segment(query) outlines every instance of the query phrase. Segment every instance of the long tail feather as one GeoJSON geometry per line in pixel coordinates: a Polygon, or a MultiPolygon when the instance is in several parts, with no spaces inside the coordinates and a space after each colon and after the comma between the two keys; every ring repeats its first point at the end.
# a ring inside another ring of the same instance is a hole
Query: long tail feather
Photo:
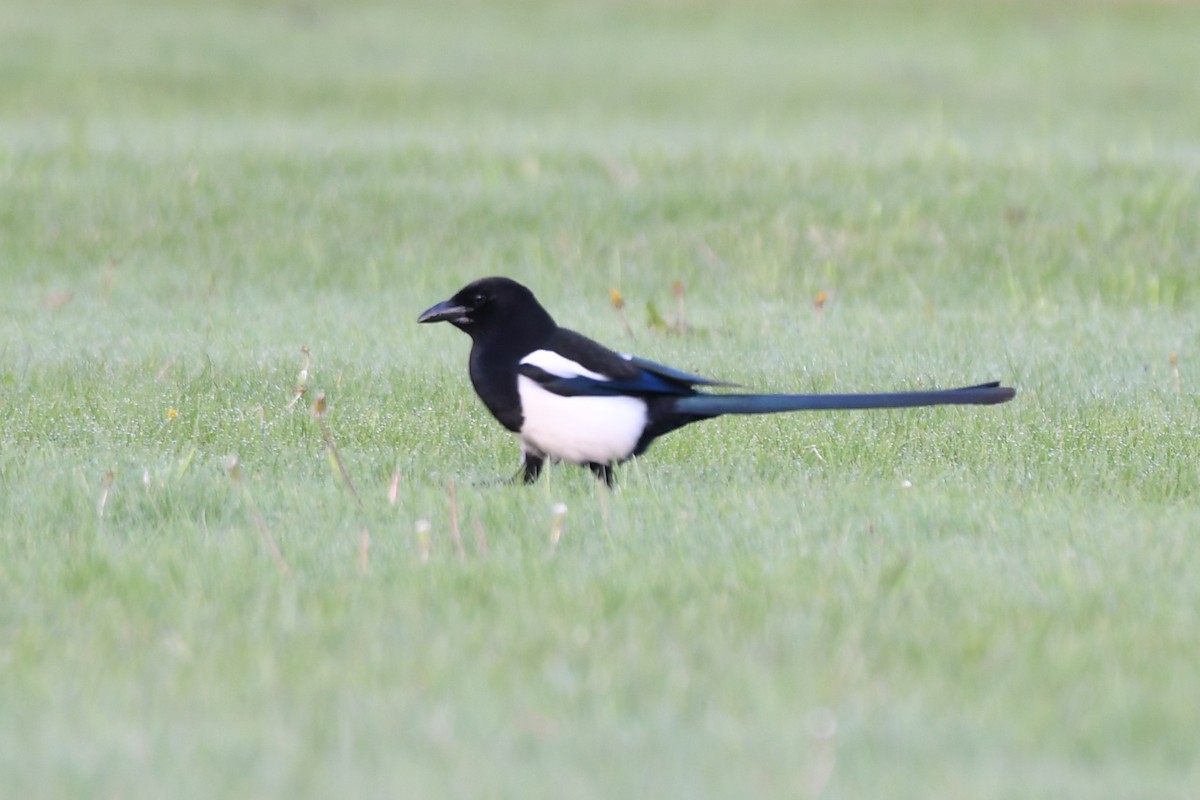
{"type": "Polygon", "coordinates": [[[701,394],[680,398],[675,405],[675,410],[681,413],[702,416],[717,416],[725,414],[760,414],[806,410],[850,410],[970,404],[987,405],[1007,402],[1015,396],[1015,389],[992,382],[974,386],[945,390],[852,394],[701,394]]]}

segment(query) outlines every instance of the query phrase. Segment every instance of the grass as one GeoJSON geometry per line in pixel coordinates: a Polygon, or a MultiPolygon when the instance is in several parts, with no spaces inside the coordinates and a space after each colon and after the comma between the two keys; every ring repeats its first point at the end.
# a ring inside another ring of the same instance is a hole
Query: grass
{"type": "Polygon", "coordinates": [[[1200,427],[1196,364],[1200,319],[1196,7],[1153,3],[685,3],[317,4],[10,2],[0,20],[0,719],[0,786],[16,797],[193,797],[456,796],[1191,797],[1198,782],[1195,733],[1200,427]],[[419,311],[474,277],[495,272],[527,281],[565,323],[645,356],[766,390],[878,390],[1005,379],[1021,391],[1006,407],[720,420],[673,434],[619,473],[619,492],[599,490],[585,471],[558,467],[533,489],[478,485],[516,469],[516,446],[484,413],[466,382],[464,337],[412,324],[419,311]],[[362,500],[347,491],[309,404],[319,391],[329,398],[324,420],[362,500]],[[687,333],[668,333],[648,320],[675,313],[674,281],[686,287],[687,333]],[[304,397],[292,408],[305,346],[312,352],[304,397]],[[624,293],[632,335],[608,302],[612,288],[624,293]],[[554,544],[554,504],[569,507],[554,544]],[[286,573],[263,544],[277,541],[286,573]]]}

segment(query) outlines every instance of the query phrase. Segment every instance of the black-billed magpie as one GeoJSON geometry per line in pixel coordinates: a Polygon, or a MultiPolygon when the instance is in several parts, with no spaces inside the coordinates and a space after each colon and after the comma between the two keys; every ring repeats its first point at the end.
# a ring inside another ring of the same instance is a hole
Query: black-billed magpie
{"type": "Polygon", "coordinates": [[[727,414],[755,414],[805,410],[891,408],[958,404],[996,404],[1012,400],[1015,390],[995,382],[957,389],[864,394],[714,394],[697,391],[696,386],[733,386],[609,349],[578,333],[558,326],[528,288],[506,277],[489,277],[471,282],[452,297],[419,314],[418,323],[447,321],[473,338],[468,370],[476,392],[493,416],[520,439],[523,455],[522,477],[527,484],[536,481],[547,458],[585,465],[611,487],[614,465],[644,452],[656,438],[687,424],[727,414]]]}

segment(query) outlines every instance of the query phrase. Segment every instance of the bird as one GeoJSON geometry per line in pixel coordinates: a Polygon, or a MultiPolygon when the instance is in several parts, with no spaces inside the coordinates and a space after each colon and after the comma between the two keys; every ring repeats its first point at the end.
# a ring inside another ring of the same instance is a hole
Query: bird
{"type": "Polygon", "coordinates": [[[472,281],[448,299],[431,306],[418,316],[417,323],[447,322],[470,336],[469,377],[478,396],[494,418],[520,440],[522,465],[514,479],[529,484],[537,481],[547,460],[584,465],[609,487],[615,486],[614,466],[644,453],[654,440],[686,425],[728,414],[762,414],[806,410],[897,408],[942,405],[988,405],[1009,402],[1016,389],[993,382],[953,389],[855,394],[747,394],[708,391],[736,386],[614,350],[558,324],[529,288],[509,278],[495,276],[472,281]]]}

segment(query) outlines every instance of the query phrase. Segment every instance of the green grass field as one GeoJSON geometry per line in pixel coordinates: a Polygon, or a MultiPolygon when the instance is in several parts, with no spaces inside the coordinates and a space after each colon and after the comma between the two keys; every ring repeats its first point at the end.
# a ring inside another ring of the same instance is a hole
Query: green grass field
{"type": "Polygon", "coordinates": [[[0,14],[0,796],[16,798],[393,798],[464,797],[1193,798],[1200,783],[1200,538],[1200,5],[1162,3],[825,2],[160,3],[9,0],[0,14]],[[486,273],[529,283],[561,321],[624,350],[763,390],[858,391],[947,386],[1003,378],[1021,392],[1007,407],[721,419],[675,433],[622,471],[614,494],[577,468],[557,467],[535,488],[481,485],[517,469],[517,445],[485,413],[467,383],[465,336],[413,323],[420,310],[486,273]],[[345,487],[310,408],[318,391],[329,399],[325,420],[361,502],[345,487]],[[685,286],[683,333],[652,322],[677,316],[674,282],[685,286]],[[305,346],[311,353],[304,397],[293,406],[305,346]],[[609,302],[610,289],[622,291],[631,332],[609,302]],[[555,503],[569,507],[555,545],[555,503]]]}

